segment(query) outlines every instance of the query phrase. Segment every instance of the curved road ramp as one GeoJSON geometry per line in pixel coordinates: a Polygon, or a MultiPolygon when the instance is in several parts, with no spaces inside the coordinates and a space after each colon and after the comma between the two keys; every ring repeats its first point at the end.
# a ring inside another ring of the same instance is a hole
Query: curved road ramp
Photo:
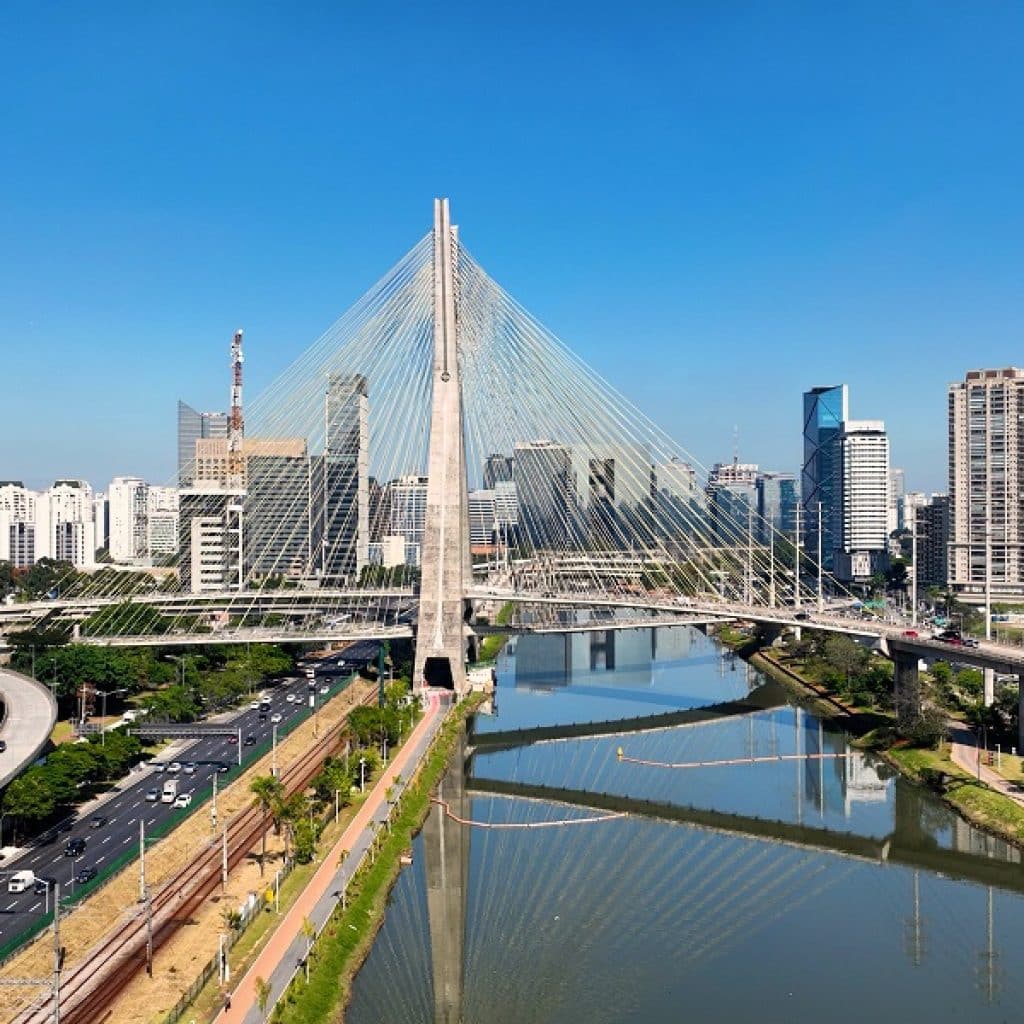
{"type": "Polygon", "coordinates": [[[50,690],[32,678],[2,667],[0,671],[0,700],[3,704],[3,716],[0,720],[0,737],[6,744],[6,749],[0,752],[0,790],[41,754],[49,739],[57,719],[57,704],[50,690]]]}

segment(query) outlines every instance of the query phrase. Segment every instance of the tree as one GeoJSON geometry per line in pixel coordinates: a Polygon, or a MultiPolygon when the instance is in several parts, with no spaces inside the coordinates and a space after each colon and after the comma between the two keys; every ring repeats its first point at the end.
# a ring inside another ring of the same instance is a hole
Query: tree
{"type": "Polygon", "coordinates": [[[41,783],[41,767],[31,767],[20,776],[14,779],[6,788],[3,798],[4,813],[15,817],[24,824],[35,824],[49,818],[56,811],[56,801],[50,787],[41,783]]]}
{"type": "Polygon", "coordinates": [[[262,1016],[266,1021],[266,1011],[269,1003],[272,990],[269,982],[261,977],[256,977],[254,985],[257,1004],[262,1016]]]}
{"type": "Polygon", "coordinates": [[[267,825],[268,814],[273,816],[275,829],[279,829],[279,820],[277,816],[283,794],[283,786],[279,779],[269,775],[255,777],[250,784],[250,789],[255,796],[263,812],[264,824],[262,835],[262,848],[260,860],[261,878],[265,872],[267,825]]]}
{"type": "Polygon", "coordinates": [[[861,672],[866,666],[869,656],[866,650],[848,637],[842,634],[832,634],[826,640],[824,646],[824,655],[827,662],[844,675],[848,687],[852,677],[861,672]]]}

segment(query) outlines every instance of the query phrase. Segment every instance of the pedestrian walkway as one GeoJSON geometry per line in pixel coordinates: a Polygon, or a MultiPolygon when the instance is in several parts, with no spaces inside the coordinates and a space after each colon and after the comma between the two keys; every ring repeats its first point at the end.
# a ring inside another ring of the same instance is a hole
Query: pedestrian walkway
{"type": "Polygon", "coordinates": [[[302,933],[303,920],[307,918],[315,925],[318,935],[341,898],[341,894],[372,842],[377,830],[388,817],[387,789],[392,786],[397,794],[407,787],[411,773],[405,768],[419,764],[444,719],[441,697],[431,694],[425,714],[372,788],[365,801],[290,909],[286,913],[265,947],[231,994],[231,1006],[221,1011],[215,1019],[218,1024],[262,1024],[264,1017],[256,1002],[256,978],[262,978],[270,983],[271,992],[266,1010],[268,1014],[284,992],[306,955],[308,941],[302,933]],[[337,864],[342,851],[349,851],[343,865],[337,864]]]}
{"type": "Polygon", "coordinates": [[[1018,783],[1011,782],[983,763],[984,752],[980,751],[976,737],[961,723],[950,721],[950,757],[955,764],[978,779],[989,787],[1024,807],[1024,791],[1018,783]]]}

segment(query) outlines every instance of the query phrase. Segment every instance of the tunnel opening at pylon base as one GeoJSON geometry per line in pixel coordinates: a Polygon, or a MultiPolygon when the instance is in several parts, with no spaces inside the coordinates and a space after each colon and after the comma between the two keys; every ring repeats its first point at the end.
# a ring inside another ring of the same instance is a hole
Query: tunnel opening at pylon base
{"type": "Polygon", "coordinates": [[[454,690],[455,686],[450,659],[446,657],[435,657],[426,658],[423,671],[425,684],[429,686],[454,690]]]}

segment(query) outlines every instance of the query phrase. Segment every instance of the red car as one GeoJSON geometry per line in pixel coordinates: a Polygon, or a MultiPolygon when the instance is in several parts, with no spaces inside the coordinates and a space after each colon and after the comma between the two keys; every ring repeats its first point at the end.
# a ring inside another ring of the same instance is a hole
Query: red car
{"type": "Polygon", "coordinates": [[[910,638],[919,638],[919,632],[913,629],[903,630],[902,636],[910,638]]]}

